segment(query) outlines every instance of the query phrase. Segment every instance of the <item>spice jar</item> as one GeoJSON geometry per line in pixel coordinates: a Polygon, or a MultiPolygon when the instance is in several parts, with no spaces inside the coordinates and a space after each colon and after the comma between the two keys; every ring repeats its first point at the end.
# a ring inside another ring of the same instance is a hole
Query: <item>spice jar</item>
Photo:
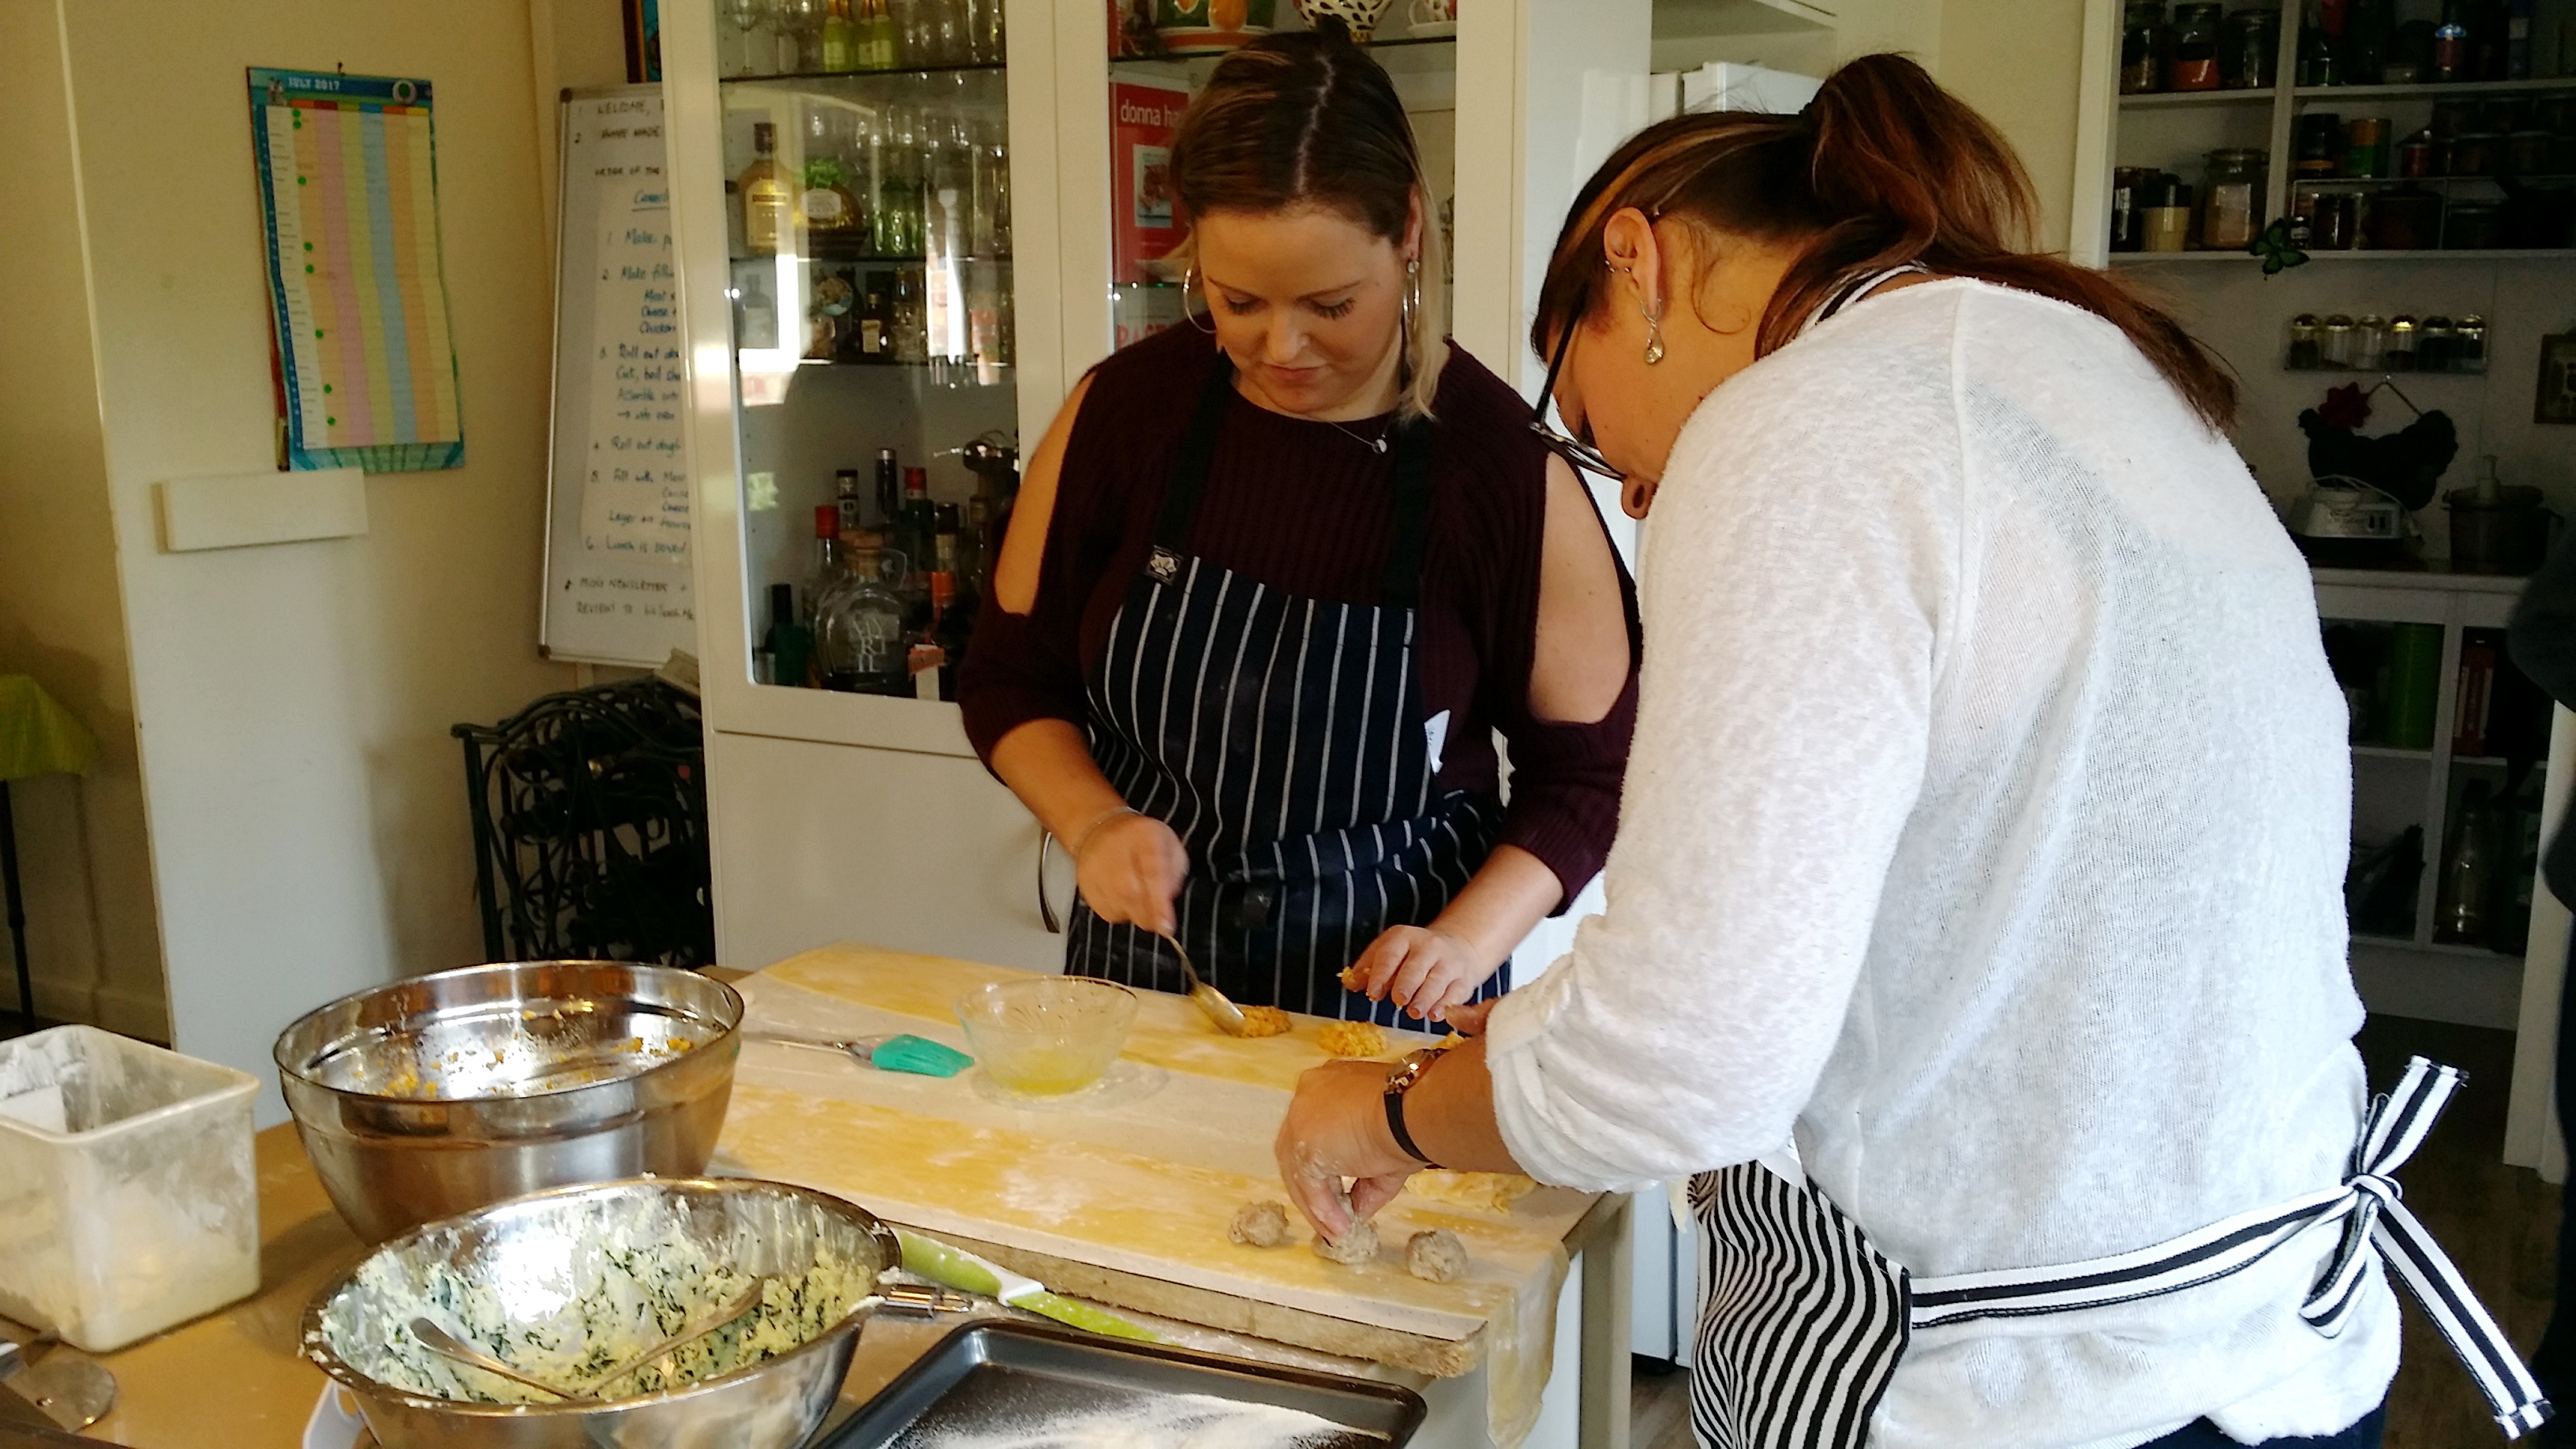
{"type": "Polygon", "coordinates": [[[2311,221],[2311,250],[2347,250],[2356,247],[2357,238],[2358,198],[2351,192],[2316,193],[2311,221]]]}
{"type": "Polygon", "coordinates": [[[2464,313],[2457,321],[2451,348],[2451,371],[2484,374],[2487,370],[2487,323],[2481,315],[2464,313]]]}
{"type": "Polygon", "coordinates": [[[2249,148],[2227,148],[2208,152],[2202,207],[2201,244],[2211,250],[2244,250],[2263,228],[2264,169],[2267,156],[2263,151],[2249,148]]]}
{"type": "Polygon", "coordinates": [[[2318,335],[2319,325],[2316,315],[2303,313],[2292,318],[2288,329],[2289,337],[2285,366],[2293,370],[2317,370],[2323,363],[2318,335]]]}
{"type": "Polygon", "coordinates": [[[2354,325],[2354,368],[2368,372],[2380,372],[2383,367],[2386,319],[2372,313],[2358,318],[2354,325]]]}
{"type": "Polygon", "coordinates": [[[2442,234],[2443,249],[2488,249],[2500,245],[2501,209],[2500,203],[2485,201],[2454,201],[2448,206],[2442,234]]]}
{"type": "Polygon", "coordinates": [[[2220,65],[2222,87],[2230,89],[2268,88],[2275,84],[2280,16],[2277,10],[2248,7],[2230,13],[2223,26],[2220,65]]]}
{"type": "Polygon", "coordinates": [[[2135,0],[2125,7],[2121,51],[2120,92],[2125,95],[2163,91],[2170,59],[2170,32],[2165,22],[2163,0],[2135,0]]]}
{"type": "Polygon", "coordinates": [[[2491,131],[2464,131],[2453,138],[2448,164],[2448,174],[2466,176],[2483,176],[2493,174],[2502,158],[2503,136],[2491,131]]]}
{"type": "Polygon", "coordinates": [[[2425,318],[2419,332],[2417,351],[2417,370],[2424,372],[2450,372],[2453,341],[2453,327],[2449,317],[2436,315],[2425,318]]]}
{"type": "Polygon", "coordinates": [[[2158,173],[2147,187],[2148,204],[2145,213],[2143,250],[2149,252],[2178,252],[2187,250],[2193,217],[2191,188],[2169,173],[2158,173]]]}
{"type": "Polygon", "coordinates": [[[2444,204],[2437,194],[2419,187],[2409,186],[2388,190],[2375,197],[2369,213],[2368,240],[2372,249],[2396,251],[2429,250],[2437,246],[2444,204]]]}
{"type": "Polygon", "coordinates": [[[2321,179],[2335,176],[2342,162],[2344,146],[2341,119],[2336,112],[2306,112],[2298,116],[2294,130],[2294,174],[2302,178],[2321,179]]]}
{"type": "Polygon", "coordinates": [[[2388,373],[2416,371],[2417,362],[2418,324],[2412,316],[2402,314],[2389,321],[2383,348],[2382,366],[2388,373]]]}
{"type": "Polygon", "coordinates": [[[2325,319],[2321,328],[2320,348],[2323,365],[2330,369],[2350,369],[2354,364],[2356,349],[2353,318],[2343,314],[2332,314],[2325,319]]]}
{"type": "Polygon", "coordinates": [[[2155,175],[2154,171],[2137,168],[2117,168],[2113,174],[2109,242],[2108,249],[2113,252],[2136,252],[2144,249],[2145,203],[2147,186],[2155,175]]]}
{"type": "Polygon", "coordinates": [[[2422,129],[2408,136],[2396,147],[2396,174],[2404,178],[2417,179],[2440,174],[2435,165],[2436,143],[2429,129],[2422,129]]]}
{"type": "Polygon", "coordinates": [[[2175,91],[2197,91],[2217,89],[2222,81],[2219,63],[2223,6],[2215,0],[2186,0],[2176,6],[2172,37],[2171,59],[2167,71],[2167,89],[2175,91]]]}
{"type": "Polygon", "coordinates": [[[2346,154],[2343,175],[2359,178],[2375,178],[2388,176],[2390,121],[2384,117],[2357,117],[2346,127],[2346,154]]]}

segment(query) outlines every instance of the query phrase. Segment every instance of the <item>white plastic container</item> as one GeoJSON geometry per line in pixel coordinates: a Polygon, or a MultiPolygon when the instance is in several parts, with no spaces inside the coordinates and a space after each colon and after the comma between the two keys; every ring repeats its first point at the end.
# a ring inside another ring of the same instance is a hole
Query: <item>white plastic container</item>
{"type": "Polygon", "coordinates": [[[249,1296],[260,1284],[253,1112],[257,1082],[249,1075],[85,1026],[69,1025],[0,1043],[0,1314],[54,1329],[83,1351],[107,1352],[249,1296]]]}

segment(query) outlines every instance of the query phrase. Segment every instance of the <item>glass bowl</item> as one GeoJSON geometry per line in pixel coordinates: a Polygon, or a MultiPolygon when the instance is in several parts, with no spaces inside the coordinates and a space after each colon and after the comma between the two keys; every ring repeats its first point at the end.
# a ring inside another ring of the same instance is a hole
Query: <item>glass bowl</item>
{"type": "Polygon", "coordinates": [[[1055,1097],[1078,1091],[1097,1082],[1118,1057],[1138,1010],[1138,998],[1129,989],[1095,978],[1040,976],[986,985],[961,997],[955,1007],[973,1055],[996,1085],[1008,1092],[1031,1097],[1055,1097]]]}

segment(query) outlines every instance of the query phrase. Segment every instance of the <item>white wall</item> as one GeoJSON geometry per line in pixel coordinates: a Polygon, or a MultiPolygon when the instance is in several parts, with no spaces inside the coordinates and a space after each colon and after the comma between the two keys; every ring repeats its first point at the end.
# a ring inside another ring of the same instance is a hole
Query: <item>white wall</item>
{"type": "Polygon", "coordinates": [[[273,1034],[302,1009],[378,980],[480,958],[461,770],[451,722],[495,719],[574,678],[534,653],[549,387],[550,265],[543,216],[528,0],[196,0],[82,0],[66,10],[63,38],[85,215],[108,502],[115,521],[176,1045],[265,1077],[273,1034]],[[157,479],[273,467],[275,408],[244,69],[255,65],[425,77],[435,84],[440,219],[467,438],[465,468],[369,478],[370,534],[359,538],[174,556],[157,550],[151,490],[157,479]]]}

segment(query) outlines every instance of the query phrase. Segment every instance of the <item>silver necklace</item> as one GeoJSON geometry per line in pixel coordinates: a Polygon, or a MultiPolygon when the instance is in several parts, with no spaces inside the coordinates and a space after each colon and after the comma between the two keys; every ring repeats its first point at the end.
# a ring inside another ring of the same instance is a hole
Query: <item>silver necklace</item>
{"type": "Polygon", "coordinates": [[[1376,454],[1384,455],[1388,448],[1387,434],[1393,428],[1392,420],[1376,438],[1369,438],[1330,419],[1317,419],[1336,429],[1376,454]]]}

